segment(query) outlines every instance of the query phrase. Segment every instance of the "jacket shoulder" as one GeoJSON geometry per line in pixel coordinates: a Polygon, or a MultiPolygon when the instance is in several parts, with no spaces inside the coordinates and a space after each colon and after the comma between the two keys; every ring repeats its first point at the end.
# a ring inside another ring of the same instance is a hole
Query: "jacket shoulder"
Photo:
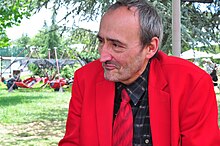
{"type": "Polygon", "coordinates": [[[98,60],[96,60],[87,64],[75,71],[75,75],[80,76],[80,78],[88,80],[94,78],[104,78],[104,70],[103,70],[101,62],[98,60]]]}
{"type": "Polygon", "coordinates": [[[191,72],[193,74],[197,73],[198,74],[208,74],[205,71],[198,66],[191,62],[187,60],[183,59],[179,57],[173,56],[169,56],[166,54],[162,52],[159,52],[157,57],[157,61],[159,61],[161,65],[161,66],[163,69],[167,69],[171,71],[175,71],[179,72],[182,71],[181,74],[184,73],[189,73],[191,72]]]}
{"type": "Polygon", "coordinates": [[[199,80],[207,78],[207,79],[211,81],[211,78],[209,74],[198,66],[191,62],[187,60],[183,59],[179,57],[173,56],[169,56],[164,53],[160,51],[154,61],[152,59],[153,66],[157,68],[160,67],[167,81],[175,80],[180,81],[190,81],[191,84],[194,83],[196,84],[199,80]]]}

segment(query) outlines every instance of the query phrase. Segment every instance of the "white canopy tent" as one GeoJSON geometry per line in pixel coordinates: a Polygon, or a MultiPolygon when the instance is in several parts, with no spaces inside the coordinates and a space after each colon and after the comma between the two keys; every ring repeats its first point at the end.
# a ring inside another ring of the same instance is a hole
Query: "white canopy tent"
{"type": "Polygon", "coordinates": [[[220,53],[216,54],[213,54],[213,59],[220,59],[220,53]]]}
{"type": "Polygon", "coordinates": [[[213,54],[199,51],[191,49],[186,51],[182,53],[181,53],[180,57],[185,59],[189,59],[204,58],[208,58],[213,57],[213,54]]]}

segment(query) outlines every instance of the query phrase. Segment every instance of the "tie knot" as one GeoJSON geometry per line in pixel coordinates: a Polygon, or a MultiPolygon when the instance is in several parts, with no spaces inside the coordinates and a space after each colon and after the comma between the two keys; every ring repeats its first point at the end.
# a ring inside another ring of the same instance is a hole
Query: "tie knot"
{"type": "Polygon", "coordinates": [[[121,93],[122,102],[130,103],[128,102],[130,102],[130,98],[126,90],[127,89],[123,89],[121,93]]]}

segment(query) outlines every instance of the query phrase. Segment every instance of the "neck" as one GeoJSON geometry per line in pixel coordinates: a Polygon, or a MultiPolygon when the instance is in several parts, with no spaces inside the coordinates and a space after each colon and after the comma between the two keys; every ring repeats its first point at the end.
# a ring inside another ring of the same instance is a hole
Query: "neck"
{"type": "Polygon", "coordinates": [[[139,76],[144,72],[147,66],[148,62],[147,60],[139,71],[135,73],[135,75],[131,78],[127,80],[123,81],[120,82],[126,85],[129,85],[136,81],[139,76]]]}

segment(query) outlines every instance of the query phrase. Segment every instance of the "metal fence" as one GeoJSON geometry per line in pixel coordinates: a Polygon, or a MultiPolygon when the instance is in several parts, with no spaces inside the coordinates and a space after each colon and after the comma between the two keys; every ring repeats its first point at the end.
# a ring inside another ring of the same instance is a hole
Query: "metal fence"
{"type": "Polygon", "coordinates": [[[19,53],[25,48],[19,47],[6,47],[4,48],[0,48],[0,56],[5,57],[24,57],[26,53],[27,55],[28,52],[26,50],[20,54],[19,53]]]}

